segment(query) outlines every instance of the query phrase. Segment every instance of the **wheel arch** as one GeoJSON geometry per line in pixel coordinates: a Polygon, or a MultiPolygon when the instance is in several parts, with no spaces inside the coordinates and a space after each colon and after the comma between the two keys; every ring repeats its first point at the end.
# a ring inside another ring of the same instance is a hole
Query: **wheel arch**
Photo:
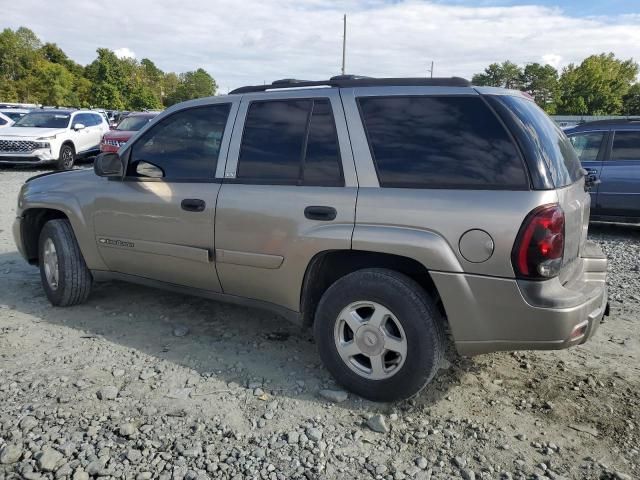
{"type": "Polygon", "coordinates": [[[31,264],[37,264],[39,259],[38,244],[41,231],[45,224],[49,221],[55,219],[64,219],[69,220],[68,215],[61,210],[53,208],[29,208],[23,212],[20,227],[24,254],[27,260],[31,264]]]}
{"type": "Polygon", "coordinates": [[[396,271],[404,274],[416,281],[426,292],[432,295],[437,304],[443,319],[446,321],[446,313],[436,286],[432,279],[428,269],[416,259],[400,255],[383,252],[376,252],[361,250],[330,250],[317,253],[310,261],[305,271],[301,293],[300,306],[301,325],[308,327],[313,325],[316,309],[323,294],[334,282],[348,274],[366,268],[384,268],[396,271]]]}

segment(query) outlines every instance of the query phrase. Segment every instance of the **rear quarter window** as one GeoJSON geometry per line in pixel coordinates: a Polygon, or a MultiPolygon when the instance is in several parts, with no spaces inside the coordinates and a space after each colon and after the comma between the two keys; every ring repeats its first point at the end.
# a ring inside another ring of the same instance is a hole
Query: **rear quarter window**
{"type": "Polygon", "coordinates": [[[555,188],[565,187],[572,184],[582,178],[582,169],[578,156],[569,139],[561,129],[550,117],[531,100],[521,97],[509,95],[502,95],[495,97],[513,113],[515,127],[521,131],[534,154],[541,158],[548,169],[555,188]]]}
{"type": "Polygon", "coordinates": [[[362,97],[357,100],[381,187],[422,188],[507,189],[528,189],[528,182],[523,161],[513,141],[496,116],[479,96],[392,96],[388,97],[362,97]]]}

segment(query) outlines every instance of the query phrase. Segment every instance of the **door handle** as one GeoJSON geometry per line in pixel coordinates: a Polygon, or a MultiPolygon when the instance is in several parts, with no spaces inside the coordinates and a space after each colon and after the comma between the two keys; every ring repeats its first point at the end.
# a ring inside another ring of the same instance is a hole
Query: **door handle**
{"type": "Polygon", "coordinates": [[[205,210],[206,204],[204,200],[198,199],[184,199],[181,203],[181,208],[186,211],[195,212],[201,212],[205,210]]]}
{"type": "Polygon", "coordinates": [[[304,209],[304,214],[306,218],[311,220],[328,221],[334,220],[337,216],[337,212],[335,208],[327,206],[309,206],[304,209]]]}

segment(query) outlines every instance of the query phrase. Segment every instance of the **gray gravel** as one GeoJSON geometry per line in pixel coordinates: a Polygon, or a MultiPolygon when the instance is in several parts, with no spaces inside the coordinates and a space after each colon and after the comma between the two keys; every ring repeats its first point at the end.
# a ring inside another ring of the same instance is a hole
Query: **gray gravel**
{"type": "Polygon", "coordinates": [[[601,243],[609,256],[612,314],[588,344],[565,351],[497,353],[464,360],[450,353],[443,369],[429,388],[414,400],[391,405],[370,403],[341,390],[322,367],[310,337],[272,314],[129,285],[107,284],[97,286],[87,304],[68,309],[50,308],[42,291],[37,270],[25,265],[15,250],[10,231],[17,191],[25,178],[38,172],[0,169],[0,399],[0,480],[25,479],[293,479],[596,479],[640,479],[640,227],[591,226],[591,238],[601,243]]]}

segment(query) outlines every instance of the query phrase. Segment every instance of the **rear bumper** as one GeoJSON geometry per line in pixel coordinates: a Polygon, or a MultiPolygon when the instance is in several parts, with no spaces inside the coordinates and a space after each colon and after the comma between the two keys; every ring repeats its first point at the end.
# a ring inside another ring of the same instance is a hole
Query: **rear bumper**
{"type": "Polygon", "coordinates": [[[561,349],[583,343],[594,334],[607,310],[608,300],[606,281],[607,260],[597,245],[590,243],[585,246],[572,280],[563,284],[557,279],[539,282],[461,274],[432,272],[432,277],[442,298],[456,346],[460,354],[471,355],[508,350],[538,350],[561,349]]]}

